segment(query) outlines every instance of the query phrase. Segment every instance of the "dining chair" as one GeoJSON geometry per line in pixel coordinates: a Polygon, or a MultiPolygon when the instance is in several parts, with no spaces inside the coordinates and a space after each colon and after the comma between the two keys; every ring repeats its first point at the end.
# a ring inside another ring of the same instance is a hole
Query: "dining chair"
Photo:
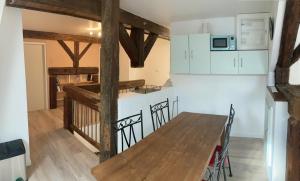
{"type": "Polygon", "coordinates": [[[156,104],[154,105],[150,105],[151,119],[152,117],[153,130],[155,131],[170,120],[169,102],[169,101],[168,97],[167,100],[156,104]]]}
{"type": "Polygon", "coordinates": [[[116,144],[116,153],[118,153],[118,133],[120,134],[121,138],[122,152],[123,152],[126,145],[128,148],[137,143],[139,138],[142,139],[144,138],[143,129],[143,118],[142,109],[139,114],[134,115],[124,118],[113,123],[112,125],[116,135],[115,134],[116,144]],[[137,130],[140,130],[140,136],[138,137],[137,132],[137,130]]]}
{"type": "Polygon", "coordinates": [[[228,180],[227,179],[225,169],[225,162],[228,155],[228,148],[229,144],[230,136],[231,125],[229,124],[226,125],[226,130],[224,138],[224,141],[222,149],[223,150],[217,151],[214,154],[213,163],[209,163],[211,164],[209,166],[212,168],[208,168],[209,176],[207,180],[208,181],[215,181],[215,180],[219,181],[222,173],[223,172],[224,181],[228,180]]]}
{"type": "MultiPolygon", "coordinates": [[[[232,105],[231,103],[229,116],[228,123],[230,125],[229,136],[230,134],[232,125],[235,115],[235,110],[233,106],[233,103],[232,105]]],[[[229,176],[231,177],[233,176],[232,173],[231,165],[229,155],[229,151],[227,151],[227,159],[229,171],[229,176]]],[[[229,138],[230,140],[230,135],[229,138]]]]}
{"type": "MultiPolygon", "coordinates": [[[[235,110],[233,104],[231,104],[230,108],[228,121],[225,128],[225,134],[228,134],[228,141],[229,143],[230,137],[231,129],[235,115],[235,110]]],[[[210,161],[210,165],[213,165],[215,157],[215,155],[218,151],[218,153],[222,152],[224,144],[225,144],[225,138],[226,140],[225,136],[223,141],[222,139],[223,145],[223,147],[221,143],[221,145],[217,145],[215,149],[214,153],[210,161]]],[[[231,163],[230,161],[228,147],[227,150],[225,160],[226,165],[228,165],[229,173],[229,177],[230,177],[234,176],[232,174],[231,163]]],[[[225,175],[225,171],[224,169],[224,173],[225,175]]]]}

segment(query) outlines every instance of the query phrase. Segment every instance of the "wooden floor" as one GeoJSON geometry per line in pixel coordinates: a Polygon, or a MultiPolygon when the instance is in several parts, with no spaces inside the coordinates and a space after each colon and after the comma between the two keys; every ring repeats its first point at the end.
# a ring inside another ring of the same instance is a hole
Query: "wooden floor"
{"type": "MultiPolygon", "coordinates": [[[[63,112],[61,109],[46,111],[29,112],[30,147],[32,166],[28,168],[29,181],[90,181],[95,180],[91,174],[91,169],[98,164],[98,157],[84,146],[70,133],[62,128],[63,126],[63,112]]],[[[266,180],[263,153],[263,141],[258,139],[236,138],[232,138],[230,144],[230,153],[233,172],[233,177],[227,179],[230,181],[262,181],[266,180]]]]}

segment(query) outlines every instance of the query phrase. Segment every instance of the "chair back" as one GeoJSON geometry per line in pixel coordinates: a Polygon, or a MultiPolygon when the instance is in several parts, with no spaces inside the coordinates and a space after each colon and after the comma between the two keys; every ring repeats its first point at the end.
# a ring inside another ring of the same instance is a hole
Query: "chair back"
{"type": "Polygon", "coordinates": [[[235,114],[235,110],[233,106],[233,104],[231,104],[230,109],[229,116],[229,120],[228,124],[232,124],[234,119],[235,114]]]}
{"type": "Polygon", "coordinates": [[[170,120],[169,102],[169,99],[166,99],[168,100],[156,104],[152,106],[153,105],[150,105],[150,109],[151,115],[153,126],[153,130],[155,131],[170,120]]]}
{"type": "Polygon", "coordinates": [[[118,138],[121,138],[122,152],[123,152],[126,147],[128,148],[137,143],[138,139],[138,138],[142,139],[144,138],[143,131],[143,120],[142,111],[141,109],[140,113],[135,115],[124,118],[118,121],[113,123],[113,128],[116,134],[115,136],[116,140],[116,153],[118,153],[118,138]],[[139,135],[141,136],[137,137],[137,130],[140,129],[141,131],[139,135]],[[118,137],[118,133],[120,134],[118,137]]]}
{"type": "Polygon", "coordinates": [[[216,159],[214,163],[214,171],[212,175],[213,179],[219,181],[220,179],[221,171],[222,173],[221,169],[224,168],[224,165],[226,157],[228,154],[228,150],[230,135],[231,125],[227,123],[225,131],[224,143],[222,147],[222,151],[220,152],[216,152],[216,159]]]}

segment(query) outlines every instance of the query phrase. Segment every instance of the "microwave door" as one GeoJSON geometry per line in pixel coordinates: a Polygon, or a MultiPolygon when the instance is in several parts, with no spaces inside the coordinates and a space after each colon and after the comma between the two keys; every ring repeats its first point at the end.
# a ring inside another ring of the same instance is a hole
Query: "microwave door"
{"type": "Polygon", "coordinates": [[[213,48],[216,50],[227,50],[228,48],[228,38],[214,38],[213,41],[213,48]]]}

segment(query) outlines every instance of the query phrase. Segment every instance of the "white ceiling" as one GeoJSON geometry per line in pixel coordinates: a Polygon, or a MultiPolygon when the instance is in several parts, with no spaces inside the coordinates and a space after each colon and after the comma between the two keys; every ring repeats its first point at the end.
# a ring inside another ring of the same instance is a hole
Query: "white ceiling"
{"type": "Polygon", "coordinates": [[[120,0],[122,8],[137,15],[142,16],[153,21],[163,25],[169,26],[172,22],[177,21],[197,19],[203,19],[207,18],[220,17],[235,16],[241,13],[249,13],[270,12],[273,4],[273,0],[120,0]]]}
{"type": "MultiPolygon", "coordinates": [[[[240,13],[248,13],[271,12],[273,0],[120,0],[121,4],[121,8],[126,10],[132,13],[150,20],[162,25],[170,27],[171,22],[177,21],[209,18],[235,16],[240,13]]],[[[89,31],[88,28],[93,28],[98,27],[98,23],[78,18],[34,11],[27,10],[23,10],[23,23],[24,29],[71,34],[89,35],[89,31]]]]}

